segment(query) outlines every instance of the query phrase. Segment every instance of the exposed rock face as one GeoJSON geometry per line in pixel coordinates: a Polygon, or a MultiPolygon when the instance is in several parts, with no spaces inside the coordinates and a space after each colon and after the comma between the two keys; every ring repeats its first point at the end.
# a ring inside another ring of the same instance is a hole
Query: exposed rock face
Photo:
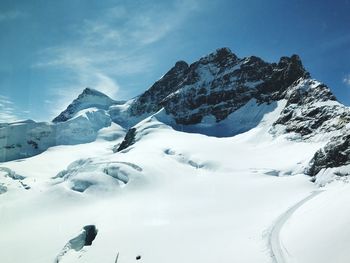
{"type": "Polygon", "coordinates": [[[117,150],[117,152],[119,152],[127,148],[135,143],[136,129],[137,128],[133,128],[129,129],[125,136],[124,140],[122,142],[117,150]]]}
{"type": "Polygon", "coordinates": [[[274,124],[283,124],[286,128],[286,132],[296,132],[304,136],[310,136],[315,135],[315,131],[322,132],[329,132],[343,128],[350,120],[350,112],[348,108],[337,102],[335,97],[325,85],[311,79],[300,79],[291,87],[287,90],[285,98],[288,100],[287,104],[280,117],[274,124]]]}
{"type": "Polygon", "coordinates": [[[115,101],[103,93],[93,89],[89,88],[85,88],[82,93],[78,97],[78,98],[73,101],[62,113],[52,120],[54,123],[66,121],[70,119],[81,110],[96,107],[99,109],[107,110],[111,105],[121,103],[116,101],[115,101]]]}
{"type": "Polygon", "coordinates": [[[258,90],[261,94],[263,98],[268,99],[278,100],[284,98],[287,88],[300,78],[306,79],[310,77],[310,75],[304,68],[300,59],[298,55],[293,55],[290,57],[282,57],[277,65],[273,63],[272,65],[273,69],[271,75],[266,79],[264,81],[261,85],[258,86],[258,90]]]}
{"type": "Polygon", "coordinates": [[[85,241],[84,239],[85,246],[91,246],[93,241],[95,238],[97,234],[97,230],[95,225],[86,225],[88,226],[84,226],[85,234],[86,232],[85,241]]]}
{"type": "Polygon", "coordinates": [[[318,174],[322,169],[327,168],[339,167],[345,165],[350,164],[350,134],[345,134],[347,135],[333,137],[327,145],[323,148],[317,151],[312,159],[310,163],[310,167],[307,169],[306,173],[313,177],[318,174]]]}
{"type": "Polygon", "coordinates": [[[250,99],[254,98],[261,102],[282,99],[288,87],[294,82],[300,78],[305,78],[309,77],[308,72],[304,69],[298,56],[294,55],[291,57],[282,57],[279,63],[268,63],[259,58],[254,56],[246,58],[240,59],[227,48],[222,48],[192,64],[188,67],[184,62],[179,62],[160,80],[136,100],[131,108],[131,114],[140,114],[152,111],[156,111],[164,107],[167,113],[173,115],[178,124],[195,124],[200,122],[204,116],[210,115],[214,115],[217,121],[223,120],[231,113],[247,103],[250,99]]]}
{"type": "Polygon", "coordinates": [[[161,79],[156,82],[145,92],[130,106],[129,111],[132,116],[137,116],[142,114],[155,112],[162,108],[161,102],[170,94],[176,91],[181,87],[181,83],[184,79],[189,66],[186,62],[182,61],[178,61],[173,68],[168,71],[161,79]]]}

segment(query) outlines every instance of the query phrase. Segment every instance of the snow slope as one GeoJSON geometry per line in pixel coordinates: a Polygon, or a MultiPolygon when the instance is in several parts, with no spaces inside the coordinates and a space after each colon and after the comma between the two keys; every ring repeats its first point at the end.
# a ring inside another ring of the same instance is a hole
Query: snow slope
{"type": "Polygon", "coordinates": [[[349,185],[347,182],[339,181],[327,186],[326,190],[299,208],[287,222],[281,233],[281,239],[288,252],[288,256],[286,262],[295,262],[302,263],[313,262],[326,263],[330,262],[335,263],[347,263],[350,256],[350,252],[348,248],[350,241],[350,232],[348,227],[348,223],[350,219],[349,206],[350,199],[349,190],[349,185]]]}
{"type": "MultiPolygon", "coordinates": [[[[112,149],[122,140],[110,141],[100,136],[98,140],[89,144],[70,146],[56,146],[39,155],[18,161],[7,162],[1,165],[9,168],[26,177],[23,181],[31,189],[9,188],[8,192],[0,195],[0,240],[1,262],[7,263],[20,262],[67,262],[114,262],[119,251],[119,262],[134,262],[137,255],[141,255],[140,262],[272,262],[268,239],[272,224],[282,213],[316,189],[307,176],[299,173],[322,143],[293,142],[284,136],[275,137],[267,132],[283,107],[283,102],[273,111],[264,115],[259,125],[247,132],[233,137],[219,138],[180,132],[158,121],[157,116],[149,118],[138,124],[139,139],[133,146],[115,154],[112,149]],[[69,241],[79,236],[85,225],[95,225],[98,231],[96,237],[91,246],[84,246],[79,252],[73,249],[63,250],[69,241]],[[74,183],[78,180],[91,183],[84,191],[74,188],[74,183]],[[129,179],[126,184],[120,180],[120,176],[125,176],[129,179]]],[[[118,127],[111,127],[109,132],[118,131],[118,127]]]]}
{"type": "Polygon", "coordinates": [[[281,215],[278,220],[274,224],[270,233],[269,242],[273,258],[276,263],[282,263],[287,262],[287,258],[291,257],[288,251],[283,243],[280,238],[281,230],[288,221],[293,214],[302,206],[316,196],[323,192],[320,190],[312,192],[309,196],[308,196],[303,199],[294,205],[281,215]]]}

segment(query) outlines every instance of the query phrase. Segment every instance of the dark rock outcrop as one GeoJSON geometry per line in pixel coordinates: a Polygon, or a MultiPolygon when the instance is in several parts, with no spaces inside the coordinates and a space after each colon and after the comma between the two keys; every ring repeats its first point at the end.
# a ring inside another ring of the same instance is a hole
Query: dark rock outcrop
{"type": "Polygon", "coordinates": [[[258,86],[258,90],[262,97],[269,97],[271,96],[273,100],[278,100],[283,98],[288,87],[292,85],[295,81],[301,78],[305,79],[310,77],[310,75],[304,68],[300,59],[298,55],[293,55],[290,57],[282,57],[277,65],[272,64],[273,70],[266,80],[262,84],[258,86]]]}
{"type": "Polygon", "coordinates": [[[347,135],[333,137],[327,145],[323,148],[317,151],[310,162],[310,165],[306,172],[308,175],[313,176],[317,175],[322,169],[326,168],[330,168],[339,167],[345,165],[350,164],[350,134],[345,134],[347,135]]]}
{"type": "Polygon", "coordinates": [[[127,148],[135,143],[136,129],[137,128],[133,128],[129,129],[125,136],[124,140],[122,142],[117,150],[117,152],[119,152],[127,148]]]}
{"type": "Polygon", "coordinates": [[[92,243],[96,237],[97,233],[97,229],[95,225],[86,225],[88,226],[84,226],[83,230],[85,231],[86,235],[85,234],[84,246],[91,246],[92,244],[92,243]]]}
{"type": "Polygon", "coordinates": [[[132,116],[137,116],[142,114],[155,112],[162,108],[162,104],[161,103],[167,96],[181,88],[181,84],[184,80],[189,67],[187,63],[183,61],[178,61],[173,68],[168,71],[161,79],[156,82],[145,92],[134,101],[130,107],[129,111],[132,116]]]}
{"type": "Polygon", "coordinates": [[[322,132],[329,132],[343,128],[350,120],[350,112],[348,108],[338,103],[334,95],[330,91],[328,87],[323,84],[311,79],[300,79],[291,86],[286,93],[287,104],[281,113],[279,118],[275,123],[275,125],[280,124],[285,126],[287,132],[295,132],[300,134],[303,136],[313,136],[316,130],[322,132]]]}

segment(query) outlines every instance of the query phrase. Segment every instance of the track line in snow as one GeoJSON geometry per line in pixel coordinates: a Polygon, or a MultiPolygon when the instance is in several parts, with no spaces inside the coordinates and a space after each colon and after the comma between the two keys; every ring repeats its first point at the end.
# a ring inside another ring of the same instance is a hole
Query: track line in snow
{"type": "Polygon", "coordinates": [[[273,260],[276,263],[287,263],[286,256],[288,253],[287,249],[284,247],[282,242],[280,239],[280,232],[284,225],[288,220],[294,213],[295,211],[307,202],[315,197],[319,194],[323,192],[323,190],[316,190],[318,191],[313,191],[310,195],[306,197],[294,205],[281,215],[280,216],[272,227],[269,237],[269,245],[271,252],[273,260]]]}

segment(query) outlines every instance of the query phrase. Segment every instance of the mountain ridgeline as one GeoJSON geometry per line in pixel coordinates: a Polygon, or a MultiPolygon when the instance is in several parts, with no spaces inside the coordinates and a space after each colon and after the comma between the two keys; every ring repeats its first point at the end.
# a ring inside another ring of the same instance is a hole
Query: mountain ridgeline
{"type": "Polygon", "coordinates": [[[155,112],[164,107],[167,113],[172,115],[175,119],[177,123],[186,125],[199,123],[206,116],[211,114],[219,121],[223,120],[230,114],[254,98],[260,103],[283,99],[287,89],[292,83],[301,78],[308,78],[309,74],[303,67],[299,57],[296,54],[291,57],[282,57],[278,63],[268,63],[259,58],[254,56],[246,58],[240,59],[227,48],[222,48],[211,54],[190,65],[182,61],[177,62],[174,67],[133,103],[130,108],[131,115],[135,116],[147,113],[155,112]]]}
{"type": "Polygon", "coordinates": [[[101,129],[115,123],[125,129],[126,138],[119,150],[123,150],[137,142],[138,130],[135,125],[151,116],[178,130],[201,133],[218,137],[230,137],[246,131],[257,126],[265,114],[276,109],[277,105],[282,103],[283,107],[269,130],[272,136],[294,134],[294,139],[301,141],[324,141],[324,148],[314,154],[305,173],[314,176],[323,169],[350,164],[350,153],[343,149],[348,149],[350,113],[349,108],[339,103],[326,85],[312,78],[309,72],[305,69],[299,56],[283,57],[276,63],[269,63],[256,56],[239,58],[227,48],[221,48],[189,65],[184,61],[178,61],[165,75],[139,96],[127,102],[113,100],[101,92],[88,88],[50,123],[25,122],[20,124],[0,124],[0,161],[6,161],[35,155],[54,145],[90,142],[96,139],[101,129]],[[70,140],[72,133],[75,140],[70,140]],[[329,145],[336,145],[335,149],[329,145]],[[241,114],[246,111],[250,114],[241,114]]]}

